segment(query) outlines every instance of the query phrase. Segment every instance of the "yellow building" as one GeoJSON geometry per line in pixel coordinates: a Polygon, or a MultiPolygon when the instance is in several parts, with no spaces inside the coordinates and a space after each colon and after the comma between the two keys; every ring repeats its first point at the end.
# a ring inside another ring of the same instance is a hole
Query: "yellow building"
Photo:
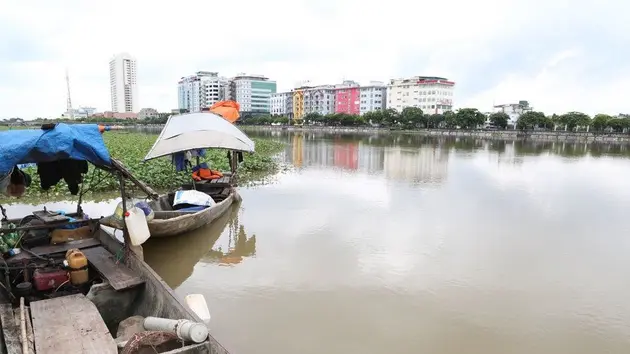
{"type": "Polygon", "coordinates": [[[296,88],[293,92],[292,98],[293,102],[293,119],[297,122],[301,123],[305,114],[304,111],[304,90],[307,88],[296,88]]]}

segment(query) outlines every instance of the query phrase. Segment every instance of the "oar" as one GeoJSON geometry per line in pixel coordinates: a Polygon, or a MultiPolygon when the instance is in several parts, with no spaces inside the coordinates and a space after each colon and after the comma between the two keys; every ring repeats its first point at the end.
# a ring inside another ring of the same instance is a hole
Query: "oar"
{"type": "Polygon", "coordinates": [[[186,303],[189,307],[206,325],[210,322],[211,316],[205,299],[202,294],[190,294],[185,297],[186,303]]]}

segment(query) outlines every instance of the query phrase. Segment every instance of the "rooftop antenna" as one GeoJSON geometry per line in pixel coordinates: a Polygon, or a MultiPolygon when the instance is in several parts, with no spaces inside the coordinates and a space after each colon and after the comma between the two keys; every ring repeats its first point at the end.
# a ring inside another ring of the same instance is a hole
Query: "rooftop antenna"
{"type": "Polygon", "coordinates": [[[71,99],[70,86],[68,70],[66,67],[66,74],[65,79],[66,77],[67,91],[67,112],[69,115],[71,120],[75,119],[74,118],[74,112],[72,106],[71,99]]]}

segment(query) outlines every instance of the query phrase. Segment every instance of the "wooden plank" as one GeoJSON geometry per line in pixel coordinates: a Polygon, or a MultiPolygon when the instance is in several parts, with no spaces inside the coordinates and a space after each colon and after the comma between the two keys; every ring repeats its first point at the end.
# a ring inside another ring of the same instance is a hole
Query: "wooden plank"
{"type": "MultiPolygon", "coordinates": [[[[87,239],[73,241],[61,244],[41,246],[33,247],[30,251],[38,255],[45,257],[52,254],[59,253],[65,253],[70,249],[77,248],[82,250],[91,247],[100,246],[101,244],[99,240],[94,238],[89,238],[87,239]]],[[[25,259],[29,259],[34,257],[33,255],[23,250],[20,254],[11,257],[6,260],[10,263],[20,262],[25,259]]]]}
{"type": "Polygon", "coordinates": [[[88,238],[86,239],[80,240],[54,245],[39,246],[31,249],[31,251],[37,254],[42,255],[52,254],[57,253],[64,252],[64,253],[70,249],[76,248],[81,249],[92,247],[100,245],[100,241],[94,238],[88,238]]]}
{"type": "MultiPolygon", "coordinates": [[[[30,308],[25,306],[25,322],[26,326],[27,338],[29,353],[35,354],[34,338],[31,321],[30,312],[30,308]]],[[[18,330],[18,333],[21,334],[20,323],[21,319],[20,314],[20,308],[14,308],[14,322],[18,330]]],[[[21,338],[20,340],[20,346],[21,344],[21,338]]]]}
{"type": "Polygon", "coordinates": [[[35,339],[35,349],[38,354],[77,353],[89,353],[118,354],[117,347],[113,337],[108,330],[95,305],[82,294],[66,296],[33,302],[31,304],[32,325],[35,339]]]}
{"type": "Polygon", "coordinates": [[[22,354],[22,347],[20,339],[20,328],[18,323],[17,327],[14,317],[14,312],[11,304],[0,304],[0,321],[2,325],[2,329],[4,338],[4,342],[6,349],[7,354],[22,354]]]}
{"type": "Polygon", "coordinates": [[[40,210],[42,211],[34,211],[32,214],[38,219],[42,221],[47,224],[64,222],[68,220],[68,217],[55,212],[40,210]]]}
{"type": "Polygon", "coordinates": [[[114,256],[103,247],[94,247],[82,250],[91,265],[95,267],[102,276],[105,277],[112,287],[116,290],[124,289],[136,286],[143,283],[144,281],[123,263],[115,261],[114,256]]]}

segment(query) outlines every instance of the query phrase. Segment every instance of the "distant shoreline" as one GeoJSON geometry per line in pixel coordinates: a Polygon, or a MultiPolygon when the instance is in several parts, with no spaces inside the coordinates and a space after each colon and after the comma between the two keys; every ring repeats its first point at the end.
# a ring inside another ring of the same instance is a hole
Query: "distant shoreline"
{"type": "Polygon", "coordinates": [[[304,126],[300,127],[292,126],[260,126],[242,125],[238,126],[245,131],[275,131],[298,132],[308,132],[362,134],[414,134],[427,136],[446,137],[468,137],[484,139],[511,140],[553,141],[570,142],[601,143],[607,143],[630,144],[630,134],[608,133],[549,131],[494,130],[464,130],[440,129],[396,130],[391,130],[386,128],[364,127],[340,127],[318,126],[304,126]]]}

